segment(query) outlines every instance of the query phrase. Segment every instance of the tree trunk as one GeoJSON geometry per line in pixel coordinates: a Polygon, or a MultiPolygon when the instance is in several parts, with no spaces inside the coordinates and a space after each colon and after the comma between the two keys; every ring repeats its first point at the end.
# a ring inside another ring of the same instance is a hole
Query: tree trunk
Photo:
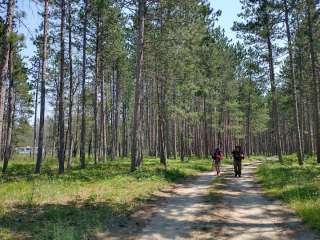
{"type": "Polygon", "coordinates": [[[114,62],[113,73],[114,73],[113,78],[113,88],[115,88],[113,92],[114,100],[113,112],[112,137],[111,160],[116,160],[118,156],[118,133],[119,117],[120,97],[120,80],[119,75],[118,64],[114,62]]]}
{"type": "Polygon", "coordinates": [[[102,153],[102,161],[104,161],[106,160],[107,152],[107,148],[106,143],[107,145],[106,132],[106,120],[105,101],[105,85],[104,72],[102,69],[102,78],[100,88],[101,101],[100,102],[100,111],[101,111],[100,115],[101,133],[101,137],[102,147],[101,145],[102,153]]]}
{"type": "Polygon", "coordinates": [[[68,132],[68,149],[67,154],[68,152],[67,161],[67,168],[71,168],[72,164],[71,160],[73,148],[73,133],[72,128],[73,118],[72,114],[73,106],[73,98],[74,94],[73,93],[74,89],[73,82],[73,69],[72,48],[72,12],[71,1],[69,0],[68,5],[68,47],[69,67],[69,101],[68,132]]]}
{"type": "Polygon", "coordinates": [[[39,66],[38,75],[36,81],[36,87],[35,104],[34,108],[35,110],[34,116],[33,133],[33,140],[32,157],[34,161],[35,159],[35,148],[37,144],[37,124],[38,106],[38,102],[39,88],[39,84],[41,75],[40,74],[41,64],[41,60],[39,60],[39,66]]]}
{"type": "Polygon", "coordinates": [[[2,135],[3,123],[4,108],[5,94],[5,82],[7,77],[8,69],[9,58],[10,46],[10,35],[12,31],[13,25],[13,21],[15,5],[15,0],[9,0],[7,4],[7,12],[6,21],[4,29],[4,35],[2,43],[2,48],[1,52],[2,54],[0,64],[0,152],[2,152],[1,149],[2,139],[3,133],[2,135]]]}
{"type": "Polygon", "coordinates": [[[100,58],[100,45],[99,47],[100,41],[100,18],[98,17],[96,25],[96,31],[97,31],[96,35],[95,64],[95,73],[94,92],[93,102],[94,118],[94,147],[93,149],[94,163],[97,164],[98,144],[98,91],[99,79],[98,81],[100,58]]]}
{"type": "Polygon", "coordinates": [[[84,4],[85,4],[84,9],[84,13],[83,34],[83,47],[82,68],[82,82],[81,87],[82,85],[81,108],[81,125],[80,146],[80,168],[83,169],[85,168],[85,144],[86,124],[85,108],[86,102],[86,91],[85,87],[86,77],[86,58],[87,38],[87,25],[88,19],[87,15],[88,9],[88,0],[84,0],[84,4]]]}
{"type": "Polygon", "coordinates": [[[172,146],[173,144],[172,148],[173,158],[176,159],[177,157],[177,123],[176,116],[173,117],[172,133],[173,131],[172,138],[172,146]]]}
{"type": "Polygon", "coordinates": [[[209,155],[209,134],[207,114],[207,109],[206,96],[204,96],[203,99],[203,104],[204,120],[204,155],[207,159],[209,155]]]}
{"type": "Polygon", "coordinates": [[[159,150],[160,162],[166,169],[167,165],[167,148],[165,134],[165,117],[166,119],[165,113],[166,115],[165,106],[165,77],[161,76],[157,76],[157,81],[159,86],[157,87],[158,91],[158,106],[159,110],[158,114],[159,122],[159,150]]]}
{"type": "Polygon", "coordinates": [[[298,104],[297,92],[296,83],[296,77],[295,73],[293,57],[293,53],[291,37],[291,33],[289,20],[289,16],[288,1],[284,0],[285,10],[285,21],[287,36],[289,59],[290,77],[292,81],[292,90],[294,106],[294,118],[295,126],[296,138],[298,147],[297,152],[298,160],[300,165],[303,165],[304,159],[302,136],[300,129],[299,113],[298,104]]]}
{"type": "Polygon", "coordinates": [[[64,173],[65,152],[64,147],[65,149],[64,138],[65,137],[64,130],[64,72],[65,66],[64,62],[65,48],[64,36],[65,26],[65,0],[61,0],[60,4],[61,12],[60,34],[60,74],[59,95],[59,147],[58,155],[59,165],[59,174],[64,173]]]}
{"type": "Polygon", "coordinates": [[[74,141],[74,146],[72,154],[72,158],[73,156],[74,158],[77,156],[79,145],[79,140],[78,136],[79,130],[80,112],[80,103],[77,107],[76,120],[76,127],[74,141]]]}
{"type": "Polygon", "coordinates": [[[251,151],[251,127],[252,109],[252,104],[251,89],[252,77],[250,73],[250,85],[248,99],[247,117],[246,136],[247,141],[246,148],[247,152],[246,153],[248,157],[250,157],[251,151]]]}
{"type": "Polygon", "coordinates": [[[122,129],[123,127],[122,136],[122,154],[125,158],[126,157],[128,156],[128,152],[127,129],[127,105],[124,101],[123,103],[123,107],[122,124],[122,129]]]}
{"type": "Polygon", "coordinates": [[[8,163],[11,156],[12,150],[11,138],[12,138],[13,117],[14,113],[14,88],[13,67],[13,52],[12,45],[11,45],[9,53],[9,84],[8,99],[7,120],[6,138],[4,152],[4,159],[2,172],[5,173],[7,172],[8,163]]]}
{"type": "Polygon", "coordinates": [[[145,16],[146,0],[138,0],[138,29],[137,54],[136,77],[135,97],[134,110],[133,122],[132,131],[131,156],[131,171],[135,171],[141,164],[143,160],[143,109],[144,81],[143,77],[144,59],[144,45],[145,23],[145,16]]]}
{"type": "Polygon", "coordinates": [[[43,41],[42,72],[41,85],[40,116],[39,128],[38,147],[37,160],[35,169],[35,173],[39,174],[41,171],[41,165],[43,158],[43,150],[44,128],[45,106],[46,83],[47,77],[47,54],[48,32],[48,4],[49,0],[45,0],[44,13],[44,24],[43,37],[43,41]]]}
{"type": "Polygon", "coordinates": [[[180,158],[182,162],[186,159],[184,159],[185,157],[185,145],[186,141],[185,139],[186,135],[185,134],[186,130],[185,132],[186,126],[186,120],[182,120],[181,122],[180,137],[180,158]]]}
{"type": "Polygon", "coordinates": [[[282,149],[281,142],[280,127],[279,123],[278,106],[278,101],[276,89],[275,75],[274,70],[274,69],[273,49],[271,39],[270,32],[268,29],[267,38],[268,56],[269,70],[269,74],[271,86],[272,101],[273,115],[273,124],[276,143],[276,149],[278,156],[280,162],[282,162],[282,149]]]}

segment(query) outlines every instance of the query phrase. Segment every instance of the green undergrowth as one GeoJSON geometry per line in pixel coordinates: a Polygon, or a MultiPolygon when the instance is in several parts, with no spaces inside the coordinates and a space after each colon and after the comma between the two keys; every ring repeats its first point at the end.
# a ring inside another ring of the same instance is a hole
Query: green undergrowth
{"type": "Polygon", "coordinates": [[[95,233],[110,228],[112,225],[126,221],[126,216],[136,210],[144,200],[148,199],[154,191],[202,171],[208,171],[211,167],[210,161],[191,159],[185,163],[178,160],[169,160],[167,172],[160,166],[159,159],[146,158],[141,169],[133,173],[129,172],[130,166],[130,159],[123,159],[98,165],[88,164],[87,168],[83,170],[76,169],[68,170],[62,175],[57,175],[56,161],[44,161],[42,175],[33,175],[34,163],[26,158],[10,161],[9,173],[0,177],[0,239],[6,240],[17,239],[34,239],[71,240],[92,239],[95,233]]]}
{"type": "Polygon", "coordinates": [[[258,179],[262,184],[267,193],[288,203],[308,225],[315,229],[320,230],[320,165],[316,164],[314,157],[307,157],[304,166],[299,166],[297,163],[297,158],[293,155],[285,156],[282,164],[272,161],[265,161],[258,169],[257,173],[258,179]]]}

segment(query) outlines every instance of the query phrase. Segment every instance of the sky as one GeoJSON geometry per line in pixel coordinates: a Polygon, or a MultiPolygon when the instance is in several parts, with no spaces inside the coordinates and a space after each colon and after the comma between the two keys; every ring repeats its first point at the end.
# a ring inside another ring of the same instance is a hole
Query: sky
{"type": "MultiPolygon", "coordinates": [[[[25,12],[25,16],[23,19],[23,23],[18,23],[19,32],[25,34],[25,41],[26,47],[23,51],[22,54],[27,58],[32,56],[35,49],[32,43],[32,38],[35,34],[35,32],[42,20],[41,16],[37,13],[42,10],[42,4],[37,4],[30,0],[18,0],[18,9],[25,12]]],[[[241,6],[239,0],[208,0],[215,11],[220,9],[222,11],[222,15],[219,19],[218,23],[225,31],[226,36],[235,42],[236,42],[236,33],[231,30],[234,21],[238,20],[237,15],[241,10],[241,6]]]]}
{"type": "Polygon", "coordinates": [[[220,18],[219,17],[218,25],[220,25],[225,31],[226,36],[236,43],[237,40],[236,33],[231,30],[232,25],[233,27],[233,23],[239,19],[237,15],[241,12],[241,5],[239,0],[210,0],[211,7],[213,7],[215,11],[216,10],[221,10],[222,14],[220,18]]]}
{"type": "Polygon", "coordinates": [[[36,30],[39,26],[41,23],[42,19],[38,12],[41,12],[42,8],[42,4],[37,4],[30,0],[19,0],[18,3],[18,7],[17,5],[18,10],[23,11],[25,15],[21,20],[17,22],[18,28],[19,33],[23,33],[25,37],[25,43],[26,47],[22,52],[25,57],[30,57],[32,56],[35,49],[33,45],[32,39],[35,34],[36,30]]]}

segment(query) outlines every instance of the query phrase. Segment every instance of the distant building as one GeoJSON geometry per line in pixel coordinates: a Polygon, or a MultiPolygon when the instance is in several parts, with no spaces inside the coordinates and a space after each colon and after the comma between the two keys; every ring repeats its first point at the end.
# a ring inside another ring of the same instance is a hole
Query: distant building
{"type": "MultiPolygon", "coordinates": [[[[33,147],[27,146],[25,147],[17,147],[15,148],[15,152],[21,154],[32,154],[33,150],[33,147]]],[[[37,152],[37,147],[36,148],[35,146],[34,151],[37,152]]]]}

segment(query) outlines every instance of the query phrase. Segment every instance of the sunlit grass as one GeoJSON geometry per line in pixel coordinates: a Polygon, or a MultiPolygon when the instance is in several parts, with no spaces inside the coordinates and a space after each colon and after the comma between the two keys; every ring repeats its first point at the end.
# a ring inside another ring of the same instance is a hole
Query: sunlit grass
{"type": "Polygon", "coordinates": [[[304,166],[299,166],[295,156],[285,156],[283,164],[275,162],[266,162],[260,166],[257,173],[259,181],[260,181],[267,192],[273,196],[281,199],[289,204],[302,218],[307,224],[316,229],[320,230],[320,166],[315,164],[315,159],[311,157],[308,157],[304,166]]]}
{"type": "Polygon", "coordinates": [[[129,171],[131,165],[128,158],[96,165],[89,163],[86,169],[81,170],[77,168],[68,170],[62,175],[57,175],[57,165],[55,160],[44,161],[42,175],[33,175],[34,163],[27,158],[17,157],[17,159],[10,162],[9,173],[0,177],[0,239],[24,239],[28,238],[37,240],[44,239],[58,240],[63,239],[86,239],[98,231],[103,231],[111,225],[125,220],[127,215],[136,210],[144,199],[148,199],[153,192],[166,186],[172,182],[179,181],[200,171],[208,171],[211,167],[210,161],[191,159],[185,163],[178,160],[169,160],[167,172],[160,165],[158,159],[146,158],[141,169],[133,173],[129,171]]]}

